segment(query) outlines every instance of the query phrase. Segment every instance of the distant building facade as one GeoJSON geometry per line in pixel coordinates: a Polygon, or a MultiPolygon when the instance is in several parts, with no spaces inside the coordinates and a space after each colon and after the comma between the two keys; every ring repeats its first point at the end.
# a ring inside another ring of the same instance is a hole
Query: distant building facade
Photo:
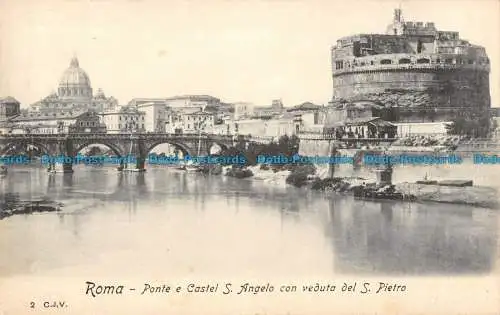
{"type": "Polygon", "coordinates": [[[182,126],[183,132],[211,132],[215,122],[215,114],[201,111],[191,113],[185,113],[181,115],[182,119],[182,126]]]}
{"type": "Polygon", "coordinates": [[[234,104],[233,102],[234,112],[234,119],[239,119],[248,118],[254,115],[254,106],[252,103],[246,102],[235,102],[234,104]]]}
{"type": "Polygon", "coordinates": [[[0,98],[0,121],[4,121],[16,116],[20,114],[20,102],[15,99],[15,98],[8,96],[0,98]]]}
{"type": "Polygon", "coordinates": [[[81,111],[79,112],[64,112],[48,114],[50,113],[40,113],[32,112],[24,113],[10,120],[12,124],[12,129],[19,132],[24,131],[24,133],[37,134],[77,133],[106,133],[106,125],[102,123],[98,114],[91,111],[81,111]]]}
{"type": "Polygon", "coordinates": [[[215,97],[208,95],[183,95],[179,96],[170,97],[165,99],[166,105],[171,108],[176,108],[197,107],[203,109],[208,106],[217,106],[221,103],[219,99],[215,97]]]}
{"type": "Polygon", "coordinates": [[[12,133],[14,129],[13,129],[15,125],[10,121],[12,118],[18,116],[20,113],[20,103],[14,98],[10,96],[0,98],[0,134],[12,133]]]}
{"type": "Polygon", "coordinates": [[[280,115],[285,111],[283,103],[280,98],[275,100],[273,100],[271,106],[255,106],[254,109],[254,114],[253,116],[257,118],[260,117],[266,118],[279,116],[280,115]]]}
{"type": "Polygon", "coordinates": [[[147,103],[143,103],[135,107],[140,111],[145,113],[144,114],[145,119],[144,124],[144,131],[149,132],[162,133],[166,131],[165,127],[166,123],[166,112],[167,110],[165,104],[158,103],[152,102],[147,103]]]}
{"type": "Polygon", "coordinates": [[[431,135],[447,135],[447,125],[453,122],[444,122],[410,123],[402,123],[394,123],[397,127],[397,133],[399,137],[404,137],[418,135],[424,135],[422,136],[431,135]]]}
{"type": "Polygon", "coordinates": [[[105,125],[108,133],[120,133],[133,131],[138,132],[142,132],[146,131],[146,127],[145,112],[139,110],[134,106],[130,106],[126,105],[116,109],[106,111],[99,113],[102,121],[105,125]]]}

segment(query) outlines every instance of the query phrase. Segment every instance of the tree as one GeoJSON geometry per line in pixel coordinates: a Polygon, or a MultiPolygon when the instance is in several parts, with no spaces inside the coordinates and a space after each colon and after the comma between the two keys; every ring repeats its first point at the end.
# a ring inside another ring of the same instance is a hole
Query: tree
{"type": "Polygon", "coordinates": [[[446,126],[447,133],[451,135],[461,135],[473,137],[487,137],[492,129],[493,125],[491,123],[489,114],[487,113],[476,114],[472,113],[465,113],[460,116],[455,118],[450,124],[446,126]]]}
{"type": "Polygon", "coordinates": [[[93,147],[90,147],[86,154],[86,156],[97,156],[102,155],[102,151],[99,147],[95,146],[91,146],[93,147]]]}

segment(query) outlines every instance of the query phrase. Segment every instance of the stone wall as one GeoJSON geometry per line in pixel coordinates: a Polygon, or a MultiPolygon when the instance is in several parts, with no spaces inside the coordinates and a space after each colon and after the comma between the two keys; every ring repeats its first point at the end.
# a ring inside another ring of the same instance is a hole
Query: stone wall
{"type": "Polygon", "coordinates": [[[330,156],[330,152],[332,152],[333,141],[325,140],[314,140],[300,139],[299,151],[299,155],[306,156],[322,156],[320,157],[330,156]]]}
{"type": "Polygon", "coordinates": [[[490,108],[489,75],[486,71],[463,71],[459,70],[449,71],[407,71],[375,71],[344,74],[333,77],[334,98],[339,98],[351,101],[356,100],[368,100],[377,101],[388,106],[398,106],[402,108],[417,108],[421,107],[442,108],[456,107],[475,108],[490,108]]]}

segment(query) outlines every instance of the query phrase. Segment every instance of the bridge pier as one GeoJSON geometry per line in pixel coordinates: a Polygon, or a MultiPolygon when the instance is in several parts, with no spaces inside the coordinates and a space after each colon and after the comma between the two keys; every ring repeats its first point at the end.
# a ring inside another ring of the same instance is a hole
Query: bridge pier
{"type": "Polygon", "coordinates": [[[392,185],[392,178],[393,170],[391,165],[389,164],[386,165],[379,169],[375,170],[377,181],[378,184],[385,185],[392,185]]]}
{"type": "Polygon", "coordinates": [[[74,172],[72,163],[50,163],[49,166],[48,171],[54,173],[72,173],[74,172]]]}
{"type": "Polygon", "coordinates": [[[144,141],[136,137],[131,136],[131,142],[128,154],[127,154],[125,163],[124,164],[124,171],[139,172],[146,172],[145,166],[146,156],[148,153],[145,148],[144,141]]]}
{"type": "Polygon", "coordinates": [[[336,141],[331,141],[330,144],[330,152],[329,156],[331,160],[336,161],[333,163],[329,163],[328,166],[328,177],[330,178],[334,178],[335,176],[335,170],[339,168],[339,165],[337,161],[339,161],[341,156],[341,152],[339,149],[338,143],[334,142],[336,141]]]}
{"type": "MultiPolygon", "coordinates": [[[[329,163],[328,166],[328,176],[329,178],[333,178],[334,177],[336,164],[334,163],[329,163]]],[[[330,156],[329,154],[330,158],[334,158],[337,157],[339,155],[339,151],[338,151],[336,146],[333,142],[331,145],[330,156]]],[[[332,159],[334,160],[336,159],[332,159]]]]}
{"type": "Polygon", "coordinates": [[[66,174],[74,172],[73,167],[73,162],[74,164],[73,157],[74,157],[73,150],[73,145],[70,139],[66,138],[61,140],[60,140],[52,145],[52,150],[60,159],[54,163],[50,163],[49,166],[48,171],[54,173],[66,173],[66,174]]]}
{"type": "Polygon", "coordinates": [[[139,158],[136,158],[136,161],[131,161],[124,163],[122,163],[124,172],[125,171],[140,172],[146,172],[144,159],[143,158],[141,162],[139,158]]]}

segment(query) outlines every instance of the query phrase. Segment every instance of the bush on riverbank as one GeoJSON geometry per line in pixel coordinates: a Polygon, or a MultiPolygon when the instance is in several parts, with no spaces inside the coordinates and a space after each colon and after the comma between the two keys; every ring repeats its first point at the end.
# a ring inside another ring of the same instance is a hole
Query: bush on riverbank
{"type": "Polygon", "coordinates": [[[250,170],[246,168],[238,167],[232,167],[227,170],[225,175],[228,176],[238,178],[246,178],[251,177],[253,176],[253,172],[250,170]]]}
{"type": "MultiPolygon", "coordinates": [[[[298,137],[294,136],[289,137],[285,135],[279,138],[277,142],[273,141],[267,144],[252,142],[246,142],[244,136],[240,136],[235,146],[223,150],[218,154],[221,156],[232,156],[241,155],[245,157],[246,161],[245,166],[252,166],[257,165],[257,158],[259,155],[270,156],[276,156],[281,155],[285,157],[290,158],[298,153],[299,143],[298,137]]],[[[228,162],[224,165],[230,165],[228,162]]],[[[278,169],[273,166],[272,169],[278,169]]]]}
{"type": "Polygon", "coordinates": [[[261,164],[259,168],[261,170],[269,171],[270,170],[274,172],[275,173],[282,171],[293,171],[293,169],[297,166],[294,164],[270,164],[272,165],[266,164],[261,164]]]}
{"type": "Polygon", "coordinates": [[[314,175],[316,172],[316,167],[312,164],[305,164],[301,165],[294,165],[291,170],[291,173],[287,176],[286,181],[287,184],[290,184],[296,187],[301,187],[307,184],[311,175],[314,175]]]}
{"type": "Polygon", "coordinates": [[[208,165],[204,165],[200,166],[199,171],[204,174],[218,175],[222,174],[222,166],[218,164],[206,164],[208,165]]]}
{"type": "Polygon", "coordinates": [[[315,190],[328,191],[333,191],[342,192],[346,191],[351,187],[349,183],[345,182],[342,178],[336,177],[333,178],[317,179],[312,183],[311,189],[315,190]]]}

